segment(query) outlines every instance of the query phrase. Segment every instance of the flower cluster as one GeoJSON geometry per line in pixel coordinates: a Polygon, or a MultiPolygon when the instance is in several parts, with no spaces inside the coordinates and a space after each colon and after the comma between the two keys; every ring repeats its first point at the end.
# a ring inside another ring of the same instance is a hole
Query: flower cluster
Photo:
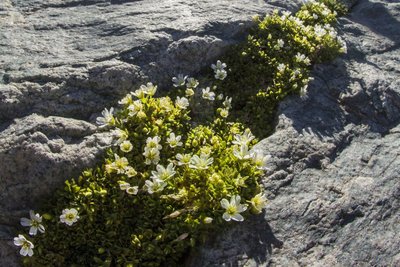
{"type": "Polygon", "coordinates": [[[318,1],[307,1],[296,13],[276,11],[262,19],[256,16],[257,27],[252,30],[246,42],[234,48],[225,56],[224,61],[229,65],[230,75],[218,86],[219,92],[233,96],[234,102],[235,117],[239,117],[241,121],[245,123],[259,136],[264,136],[273,129],[267,125],[273,125],[274,115],[280,100],[291,94],[300,94],[302,99],[306,99],[308,94],[308,85],[311,80],[310,75],[311,65],[332,60],[341,53],[346,53],[347,49],[344,41],[338,34],[335,28],[338,15],[343,13],[344,8],[334,0],[320,0],[318,1]]]}
{"type": "MultiPolygon", "coordinates": [[[[38,231],[43,234],[45,232],[45,228],[42,222],[43,218],[39,213],[35,213],[32,209],[29,213],[31,218],[20,218],[20,224],[25,227],[29,227],[29,235],[33,236],[37,235],[38,231]]],[[[21,247],[20,252],[21,256],[27,256],[31,257],[35,254],[33,250],[35,246],[31,241],[27,240],[24,235],[19,234],[18,237],[14,237],[14,245],[21,247]]],[[[62,211],[62,215],[60,215],[60,222],[67,224],[69,227],[79,219],[78,212],[75,208],[70,209],[65,209],[62,211]]]]}
{"type": "MultiPolygon", "coordinates": [[[[155,97],[158,87],[149,82],[119,100],[120,109],[105,110],[102,117],[98,118],[99,128],[116,127],[112,131],[115,138],[103,164],[96,169],[86,171],[76,180],[67,181],[65,191],[59,194],[46,226],[46,236],[30,241],[21,236],[15,238],[15,244],[22,247],[21,254],[30,256],[32,264],[51,265],[53,252],[64,256],[56,259],[63,265],[77,264],[81,266],[105,264],[108,258],[124,266],[128,261],[144,267],[149,258],[157,264],[177,265],[172,255],[180,255],[200,237],[200,233],[214,224],[221,224],[227,221],[243,221],[249,212],[258,213],[265,207],[265,201],[256,194],[260,191],[258,179],[262,173],[265,158],[251,149],[256,143],[255,135],[238,123],[230,123],[226,119],[232,106],[232,98],[222,94],[216,95],[216,85],[199,88],[198,80],[179,74],[173,81],[175,87],[186,87],[184,96],[176,96],[175,102],[169,97],[155,97]],[[214,119],[202,124],[191,119],[189,114],[198,100],[212,105],[203,107],[213,109],[214,119]],[[79,242],[90,242],[94,249],[89,257],[78,257],[79,253],[72,252],[79,242]],[[116,224],[121,236],[116,235],[116,224]],[[68,232],[64,231],[66,226],[70,226],[68,232]],[[61,210],[61,215],[55,215],[61,210]],[[154,243],[159,247],[154,249],[154,243]]],[[[30,233],[44,232],[41,215],[31,212],[31,219],[22,218],[21,223],[30,227],[30,233]]],[[[218,61],[212,65],[217,80],[224,79],[227,75],[225,63],[218,61]]]]}
{"type": "Polygon", "coordinates": [[[216,64],[212,64],[211,67],[214,71],[215,76],[214,77],[219,80],[224,80],[227,76],[227,71],[224,69],[228,66],[224,63],[222,63],[219,59],[216,64]]]}

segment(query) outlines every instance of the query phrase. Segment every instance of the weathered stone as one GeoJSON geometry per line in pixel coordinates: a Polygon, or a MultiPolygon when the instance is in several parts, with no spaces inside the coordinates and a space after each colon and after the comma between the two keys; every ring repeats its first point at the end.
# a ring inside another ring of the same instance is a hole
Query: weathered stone
{"type": "Polygon", "coordinates": [[[316,66],[313,72],[315,79],[310,85],[307,99],[303,100],[298,97],[287,98],[280,106],[276,132],[258,145],[258,149],[271,153],[273,157],[270,170],[263,182],[271,200],[263,218],[235,225],[209,242],[190,258],[187,266],[398,266],[400,262],[399,248],[400,244],[400,174],[399,169],[400,139],[400,84],[399,80],[400,36],[400,2],[359,0],[349,15],[341,21],[341,27],[349,48],[348,54],[327,65],[316,66]]]}

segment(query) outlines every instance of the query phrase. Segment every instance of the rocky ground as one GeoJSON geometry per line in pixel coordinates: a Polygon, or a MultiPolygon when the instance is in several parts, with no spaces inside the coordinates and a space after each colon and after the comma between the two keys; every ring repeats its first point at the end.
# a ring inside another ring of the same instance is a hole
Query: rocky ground
{"type": "MultiPolygon", "coordinates": [[[[77,176],[85,166],[93,166],[111,140],[109,134],[97,132],[93,120],[103,108],[113,106],[120,97],[148,79],[166,85],[171,77],[179,73],[193,74],[216,59],[228,45],[240,41],[251,24],[252,15],[271,12],[275,8],[294,10],[302,1],[203,0],[199,1],[173,0],[166,1],[90,0],[3,0],[0,4],[0,163],[0,266],[17,266],[18,251],[10,241],[19,219],[68,178],[77,176]]],[[[316,66],[307,99],[292,96],[282,103],[278,112],[276,132],[257,147],[268,152],[274,157],[263,183],[268,191],[270,202],[266,212],[232,228],[214,238],[190,256],[186,266],[400,266],[400,168],[400,126],[400,5],[398,1],[360,0],[348,2],[353,5],[351,13],[340,21],[340,27],[349,49],[348,54],[327,65],[316,66]]]]}

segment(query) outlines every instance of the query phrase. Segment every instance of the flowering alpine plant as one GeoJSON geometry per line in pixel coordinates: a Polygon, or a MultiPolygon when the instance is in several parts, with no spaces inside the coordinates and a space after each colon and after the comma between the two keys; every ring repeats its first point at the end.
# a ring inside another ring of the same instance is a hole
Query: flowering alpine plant
{"type": "MultiPolygon", "coordinates": [[[[265,206],[257,197],[261,191],[258,181],[263,172],[259,162],[263,162],[262,156],[250,151],[257,141],[254,135],[240,124],[228,121],[232,98],[214,93],[215,86],[198,87],[198,81],[179,74],[174,81],[174,86],[184,86],[187,79],[187,87],[195,91],[194,95],[177,96],[175,100],[168,97],[155,97],[157,86],[150,83],[143,85],[119,101],[120,108],[106,109],[97,120],[100,129],[110,131],[115,137],[103,163],[95,169],[86,170],[78,179],[67,181],[65,189],[58,194],[51,211],[45,212],[45,223],[39,214],[31,213],[31,219],[23,218],[21,224],[31,227],[30,234],[47,231],[44,235],[27,241],[21,234],[14,243],[22,247],[21,254],[30,256],[25,261],[32,265],[77,265],[81,266],[102,265],[146,266],[175,265],[179,258],[187,249],[203,239],[213,226],[217,227],[229,223],[241,222],[251,213],[259,213],[265,206]],[[199,125],[190,116],[193,106],[201,103],[211,109],[214,115],[211,121],[199,125]],[[254,206],[252,210],[246,208],[254,206]]],[[[213,66],[214,71],[225,71],[226,64],[219,61],[213,66]]]]}

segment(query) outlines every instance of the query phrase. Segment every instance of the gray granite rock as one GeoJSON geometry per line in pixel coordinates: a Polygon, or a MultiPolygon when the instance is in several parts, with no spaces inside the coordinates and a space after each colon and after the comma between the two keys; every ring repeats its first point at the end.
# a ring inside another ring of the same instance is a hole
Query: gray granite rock
{"type": "Polygon", "coordinates": [[[400,266],[400,171],[399,167],[400,161],[400,78],[400,3],[396,1],[361,0],[354,4],[351,14],[341,20],[341,28],[349,49],[348,54],[327,65],[316,66],[313,73],[315,78],[309,88],[308,98],[303,100],[296,96],[287,99],[280,105],[276,132],[258,145],[257,149],[269,152],[273,157],[270,170],[263,183],[269,195],[269,205],[263,216],[234,226],[210,241],[190,258],[187,266],[400,266]]]}

